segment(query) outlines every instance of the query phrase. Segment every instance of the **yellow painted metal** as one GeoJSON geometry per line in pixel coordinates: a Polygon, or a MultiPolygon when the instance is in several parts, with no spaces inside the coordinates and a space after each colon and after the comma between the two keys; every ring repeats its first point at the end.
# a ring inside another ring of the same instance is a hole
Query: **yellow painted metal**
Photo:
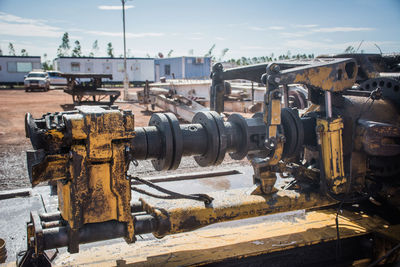
{"type": "Polygon", "coordinates": [[[43,162],[33,167],[33,175],[36,179],[35,184],[44,181],[57,180],[57,186],[59,202],[59,209],[64,220],[66,220],[72,230],[77,230],[85,224],[103,222],[113,220],[127,223],[128,235],[127,242],[134,242],[133,218],[130,211],[130,202],[131,196],[130,181],[125,178],[127,168],[125,150],[125,146],[134,136],[134,116],[130,113],[123,113],[118,110],[106,110],[95,107],[78,107],[80,113],[65,114],[63,118],[66,125],[65,136],[56,130],[50,130],[47,134],[54,140],[60,143],[65,138],[70,138],[71,145],[69,154],[48,155],[43,162]]]}
{"type": "Polygon", "coordinates": [[[51,180],[55,180],[66,179],[68,171],[67,170],[68,159],[68,155],[64,154],[56,154],[54,155],[47,155],[43,161],[32,168],[32,186],[35,186],[42,182],[51,180]]]}
{"type": "Polygon", "coordinates": [[[273,138],[277,137],[277,126],[281,124],[281,100],[279,99],[271,99],[264,115],[264,121],[269,129],[268,134],[268,138],[273,138]]]}
{"type": "Polygon", "coordinates": [[[337,202],[318,192],[306,191],[300,192],[292,190],[281,190],[275,193],[267,195],[253,195],[252,193],[256,186],[252,186],[254,187],[209,193],[208,195],[214,199],[210,205],[206,206],[202,202],[184,199],[174,200],[162,200],[150,197],[141,198],[144,207],[147,212],[155,215],[159,223],[159,230],[154,235],[160,237],[165,235],[179,233],[196,229],[214,223],[241,219],[295,210],[314,208],[332,205],[337,202]]]}
{"type": "Polygon", "coordinates": [[[276,99],[271,97],[274,93],[279,92],[279,88],[274,92],[270,92],[268,97],[272,98],[268,101],[264,115],[264,121],[268,129],[268,139],[275,141],[272,155],[264,162],[260,162],[258,163],[252,162],[253,166],[255,170],[255,180],[259,183],[257,188],[253,192],[253,194],[268,194],[276,192],[274,185],[276,181],[276,173],[271,171],[269,167],[277,164],[281,160],[283,151],[283,145],[282,136],[278,132],[278,128],[281,123],[281,99],[279,98],[276,99]]]}
{"type": "Polygon", "coordinates": [[[347,180],[344,174],[343,157],[343,148],[342,135],[343,123],[341,118],[329,119],[321,118],[317,118],[317,125],[318,143],[321,147],[323,165],[325,178],[332,193],[337,194],[341,193],[345,193],[347,180]]]}
{"type": "MultiPolygon", "coordinates": [[[[337,235],[335,222],[336,208],[309,212],[300,211],[293,214],[282,214],[279,220],[268,216],[252,221],[248,221],[241,224],[221,224],[214,227],[165,237],[161,240],[143,240],[136,242],[133,247],[122,242],[102,245],[90,248],[83,248],[79,254],[69,254],[62,251],[55,260],[54,266],[116,266],[125,264],[131,266],[190,266],[214,263],[226,259],[236,259],[282,251],[298,247],[308,246],[336,240],[337,235]]],[[[378,217],[371,217],[365,214],[345,211],[339,215],[339,232],[342,239],[365,235],[385,228],[386,222],[378,217]]]]}
{"type": "Polygon", "coordinates": [[[358,69],[356,64],[350,64],[346,61],[335,66],[314,66],[311,68],[305,70],[295,76],[293,83],[298,83],[315,86],[325,91],[339,92],[345,89],[350,88],[354,85],[356,78],[358,69]],[[352,75],[349,77],[348,73],[352,75]]]}

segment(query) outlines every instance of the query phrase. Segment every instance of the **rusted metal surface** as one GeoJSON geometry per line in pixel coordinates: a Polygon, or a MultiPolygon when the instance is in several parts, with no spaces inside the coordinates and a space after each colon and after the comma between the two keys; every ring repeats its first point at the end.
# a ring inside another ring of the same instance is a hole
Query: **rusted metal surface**
{"type": "Polygon", "coordinates": [[[0,263],[4,263],[6,261],[7,257],[7,253],[6,244],[4,240],[0,238],[0,263]]]}
{"type": "Polygon", "coordinates": [[[124,143],[114,141],[125,139],[132,139],[134,135],[134,116],[129,112],[121,112],[117,110],[107,110],[97,107],[82,106],[78,108],[75,112],[63,114],[62,119],[58,124],[48,126],[55,129],[46,132],[44,136],[51,136],[50,140],[57,140],[60,144],[54,155],[48,154],[44,157],[42,162],[33,162],[28,164],[31,169],[33,186],[40,182],[58,180],[57,186],[59,198],[59,209],[64,220],[68,222],[70,239],[69,248],[70,252],[77,252],[79,241],[77,234],[79,229],[85,224],[115,220],[127,223],[129,231],[127,236],[128,240],[134,239],[133,226],[133,218],[130,213],[130,186],[129,181],[125,179],[125,175],[127,166],[125,160],[125,147],[124,143]],[[82,144],[79,140],[86,140],[82,144]],[[69,151],[65,151],[68,146],[69,151]]]}
{"type": "Polygon", "coordinates": [[[159,107],[168,112],[172,112],[180,117],[186,121],[190,122],[193,118],[197,112],[203,111],[207,111],[209,109],[193,100],[188,99],[182,96],[176,95],[178,96],[172,96],[172,98],[168,98],[163,95],[150,96],[151,103],[159,107]]]}
{"type": "Polygon", "coordinates": [[[366,152],[370,155],[377,156],[393,156],[400,155],[400,127],[396,127],[395,125],[370,121],[361,121],[362,133],[363,134],[362,141],[363,147],[366,152]]]}
{"type": "Polygon", "coordinates": [[[141,198],[144,208],[149,214],[153,214],[159,222],[157,231],[153,234],[160,237],[170,234],[174,234],[182,232],[189,231],[214,223],[247,218],[295,210],[328,206],[337,203],[317,192],[297,192],[292,190],[280,191],[271,195],[264,196],[251,194],[255,188],[246,188],[220,192],[208,193],[214,200],[210,205],[190,200],[171,200],[167,201],[144,197],[141,198]]]}
{"type": "Polygon", "coordinates": [[[321,147],[321,150],[324,169],[323,167],[324,179],[328,186],[329,190],[336,194],[344,193],[346,189],[347,181],[348,181],[344,174],[343,145],[342,136],[343,122],[341,118],[336,118],[332,120],[320,119],[320,117],[317,121],[317,125],[318,143],[321,147]]]}
{"type": "MultiPolygon", "coordinates": [[[[279,217],[269,216],[240,223],[231,223],[221,224],[187,233],[182,233],[159,240],[140,240],[133,246],[122,243],[104,245],[93,248],[82,249],[81,253],[72,255],[65,253],[60,254],[54,262],[54,266],[65,265],[83,265],[88,266],[124,264],[132,266],[187,266],[217,263],[229,258],[239,261],[248,257],[257,255],[268,254],[279,251],[287,251],[291,254],[291,249],[309,246],[324,243],[335,240],[337,235],[335,224],[336,208],[331,210],[317,211],[304,213],[300,211],[292,214],[283,214],[279,217]]],[[[366,215],[344,211],[339,217],[339,229],[342,240],[346,240],[358,236],[365,236],[372,232],[385,228],[386,222],[376,217],[371,217],[366,215]]],[[[283,262],[288,255],[283,254],[279,259],[283,262]]]]}
{"type": "Polygon", "coordinates": [[[102,74],[80,73],[62,73],[61,76],[67,78],[67,88],[64,92],[71,95],[73,99],[74,104],[79,105],[85,104],[88,105],[93,104],[97,105],[101,104],[108,105],[112,105],[115,101],[120,95],[120,91],[116,90],[102,89],[102,79],[112,79],[112,74],[102,74]],[[81,82],[80,79],[90,79],[90,82],[81,82]],[[104,100],[108,98],[108,101],[104,101],[104,100]]]}

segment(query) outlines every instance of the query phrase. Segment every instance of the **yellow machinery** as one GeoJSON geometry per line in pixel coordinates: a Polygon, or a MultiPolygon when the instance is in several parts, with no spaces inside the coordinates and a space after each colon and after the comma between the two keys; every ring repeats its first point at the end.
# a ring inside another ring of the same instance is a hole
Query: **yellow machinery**
{"type": "MultiPolygon", "coordinates": [[[[151,233],[160,238],[166,235],[182,233],[215,223],[290,211],[315,209],[337,205],[341,208],[350,203],[363,205],[370,199],[384,207],[373,209],[372,217],[378,209],[391,211],[376,219],[357,217],[361,209],[356,212],[347,211],[350,226],[357,221],[364,231],[347,232],[346,238],[379,232],[386,243],[382,246],[374,245],[371,253],[360,257],[387,262],[397,260],[399,212],[400,138],[400,97],[398,76],[379,73],[397,70],[399,58],[365,54],[333,56],[307,61],[285,61],[224,71],[218,63],[212,70],[211,105],[220,111],[220,92],[225,80],[241,78],[263,82],[266,86],[264,112],[247,119],[235,113],[226,120],[214,111],[196,113],[191,124],[180,125],[174,114],[154,113],[147,127],[134,127],[134,115],[129,111],[97,106],[79,106],[74,111],[44,115],[41,119],[33,119],[29,113],[26,117],[26,130],[34,149],[27,152],[29,174],[33,185],[47,181],[56,181],[60,212],[52,214],[40,214],[32,212],[27,228],[28,250],[20,265],[43,264],[47,261],[45,250],[67,246],[70,253],[78,253],[80,244],[121,237],[131,244],[139,234],[151,233]],[[150,158],[156,170],[172,170],[179,166],[182,156],[193,156],[200,166],[218,165],[222,162],[226,153],[238,161],[247,156],[254,168],[254,187],[206,194],[184,194],[171,191],[142,179],[126,174],[130,163],[150,158]],[[288,107],[286,84],[303,83],[309,90],[310,108],[300,116],[298,111],[288,107]],[[276,186],[277,174],[291,173],[296,182],[284,190],[276,186]],[[150,192],[135,186],[135,182],[143,184],[162,193],[150,192]],[[131,189],[143,195],[140,199],[131,200],[131,189]]],[[[328,235],[317,230],[327,226],[322,218],[335,218],[335,210],[325,208],[326,217],[320,214],[319,228],[310,235],[292,236],[295,246],[286,245],[274,250],[251,251],[215,257],[215,261],[256,256],[324,243],[339,237],[339,230],[328,235]]],[[[213,262],[191,262],[182,260],[180,264],[187,265],[213,262]]]]}

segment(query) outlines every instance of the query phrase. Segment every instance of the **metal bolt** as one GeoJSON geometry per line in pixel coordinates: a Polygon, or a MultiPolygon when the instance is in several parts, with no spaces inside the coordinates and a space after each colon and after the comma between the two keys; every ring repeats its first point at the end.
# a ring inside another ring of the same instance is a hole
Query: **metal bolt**
{"type": "Polygon", "coordinates": [[[276,64],[274,65],[273,65],[271,70],[274,72],[279,72],[280,70],[280,66],[276,64]]]}
{"type": "Polygon", "coordinates": [[[275,93],[274,91],[273,97],[276,99],[280,99],[282,97],[282,93],[280,91],[276,91],[275,93]]]}

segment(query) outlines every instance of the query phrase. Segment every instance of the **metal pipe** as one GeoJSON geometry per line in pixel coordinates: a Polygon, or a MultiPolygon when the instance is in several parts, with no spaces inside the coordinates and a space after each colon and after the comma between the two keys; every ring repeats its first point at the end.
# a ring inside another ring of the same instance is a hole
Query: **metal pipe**
{"type": "MultiPolygon", "coordinates": [[[[79,230],[79,243],[82,244],[124,237],[126,234],[126,223],[114,221],[109,221],[107,222],[86,224],[81,228],[79,230]]],[[[43,229],[43,246],[44,250],[58,248],[68,246],[68,227],[54,227],[56,228],[43,229]]],[[[139,235],[140,234],[150,233],[156,230],[157,226],[157,221],[152,215],[148,215],[135,216],[135,234],[139,235]]]]}
{"type": "Polygon", "coordinates": [[[131,207],[131,213],[142,212],[144,210],[141,202],[139,201],[131,201],[130,205],[131,207]]]}
{"type": "Polygon", "coordinates": [[[325,105],[326,117],[328,118],[332,118],[332,107],[331,92],[329,91],[325,91],[325,105]]]}
{"type": "Polygon", "coordinates": [[[61,214],[60,212],[54,212],[50,213],[43,213],[39,214],[40,220],[43,222],[48,222],[57,221],[62,219],[61,214]]]}
{"type": "Polygon", "coordinates": [[[284,84],[282,85],[283,89],[283,97],[284,107],[287,108],[289,107],[289,96],[288,98],[289,93],[288,86],[287,84],[284,84]]]}
{"type": "Polygon", "coordinates": [[[59,220],[55,221],[45,222],[42,222],[42,228],[45,229],[53,228],[58,227],[63,225],[63,221],[59,220]]]}
{"type": "Polygon", "coordinates": [[[127,70],[126,50],[126,45],[125,26],[125,4],[126,0],[121,0],[122,4],[123,22],[123,37],[124,55],[124,99],[125,101],[128,100],[128,90],[129,84],[127,70]]]}
{"type": "Polygon", "coordinates": [[[159,238],[167,235],[191,231],[211,224],[260,216],[304,209],[318,208],[332,205],[338,202],[316,191],[305,190],[296,192],[292,191],[281,192],[269,195],[257,195],[249,193],[249,188],[242,188],[240,189],[230,190],[228,196],[226,191],[213,192],[208,194],[214,199],[211,206],[205,206],[203,203],[185,199],[180,199],[166,202],[162,202],[149,198],[142,199],[148,213],[160,214],[154,210],[162,210],[162,216],[156,216],[158,224],[157,230],[152,233],[159,238]]]}

